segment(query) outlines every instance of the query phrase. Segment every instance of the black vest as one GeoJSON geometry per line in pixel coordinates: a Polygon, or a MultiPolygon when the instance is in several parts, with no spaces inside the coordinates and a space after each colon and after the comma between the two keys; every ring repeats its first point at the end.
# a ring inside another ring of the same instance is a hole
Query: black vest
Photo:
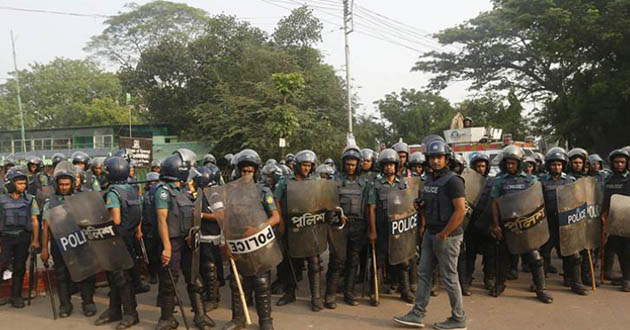
{"type": "Polygon", "coordinates": [[[501,189],[502,195],[507,195],[521,191],[525,190],[531,186],[533,177],[529,175],[524,176],[518,175],[505,174],[501,177],[502,181],[501,189]]]}
{"type": "Polygon", "coordinates": [[[557,187],[560,186],[571,183],[572,182],[568,176],[561,177],[557,180],[553,180],[550,173],[542,178],[541,182],[543,186],[543,192],[545,201],[545,205],[548,215],[557,215],[558,210],[557,207],[557,187]]]}
{"type": "Polygon", "coordinates": [[[407,180],[401,177],[397,177],[400,181],[393,186],[386,184],[381,183],[380,178],[375,179],[374,184],[377,194],[377,217],[376,222],[386,225],[388,218],[388,201],[389,193],[392,189],[405,190],[407,187],[407,180]]]}
{"type": "Polygon", "coordinates": [[[340,203],[345,215],[349,218],[356,219],[364,219],[364,196],[366,181],[358,177],[356,181],[352,183],[347,183],[343,175],[337,179],[337,185],[340,201],[340,203]]]}
{"type": "Polygon", "coordinates": [[[610,176],[606,182],[605,186],[605,190],[606,203],[609,205],[605,205],[605,209],[609,209],[610,198],[613,194],[617,194],[621,195],[630,196],[630,175],[626,175],[626,178],[619,174],[615,173],[610,176]]]}
{"type": "Polygon", "coordinates": [[[134,189],[128,191],[122,188],[123,187],[110,186],[108,191],[115,191],[120,199],[121,224],[117,228],[124,230],[128,233],[135,233],[141,220],[142,209],[141,208],[141,202],[134,189]]]}
{"type": "Polygon", "coordinates": [[[33,197],[28,194],[23,194],[17,199],[13,199],[7,194],[2,194],[0,197],[0,202],[2,209],[2,216],[0,220],[0,231],[5,230],[14,230],[21,229],[32,232],[31,214],[30,210],[33,197]]]}
{"type": "Polygon", "coordinates": [[[142,220],[143,233],[153,232],[157,234],[157,221],[155,205],[155,192],[158,185],[154,185],[152,188],[143,195],[142,220]]]}
{"type": "Polygon", "coordinates": [[[494,185],[495,177],[489,177],[487,180],[485,185],[479,197],[478,201],[471,217],[471,221],[475,221],[478,217],[482,215],[486,208],[491,207],[489,204],[490,200],[490,194],[494,185]]]}
{"type": "MultiPolygon", "coordinates": [[[[457,176],[456,172],[448,171],[448,172],[436,180],[434,175],[428,175],[424,183],[422,194],[422,198],[425,204],[424,208],[426,225],[427,230],[432,234],[436,234],[443,230],[448,223],[454,211],[453,203],[446,190],[446,185],[452,178],[457,176]]],[[[463,229],[460,227],[452,232],[451,235],[457,235],[463,233],[463,229]]]]}
{"type": "Polygon", "coordinates": [[[193,219],[194,205],[185,192],[171,188],[167,183],[159,183],[158,185],[166,188],[171,197],[171,207],[168,211],[167,221],[169,232],[169,237],[172,238],[185,237],[192,226],[193,219]]]}

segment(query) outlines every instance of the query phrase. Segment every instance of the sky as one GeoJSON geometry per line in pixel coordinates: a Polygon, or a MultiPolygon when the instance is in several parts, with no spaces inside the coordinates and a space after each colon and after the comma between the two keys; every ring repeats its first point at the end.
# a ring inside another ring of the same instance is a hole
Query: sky
{"type": "MultiPolygon", "coordinates": [[[[422,52],[440,49],[440,45],[429,38],[431,34],[462,23],[480,13],[491,9],[491,0],[354,0],[354,31],[349,35],[350,53],[350,68],[353,92],[358,95],[362,113],[373,113],[373,102],[392,92],[405,88],[422,89],[430,78],[429,74],[410,71],[422,52]]],[[[88,55],[83,48],[91,36],[99,34],[106,27],[102,24],[105,18],[73,16],[26,12],[2,9],[8,7],[88,14],[113,15],[124,10],[124,4],[131,1],[107,0],[0,0],[0,83],[5,82],[9,71],[13,71],[10,31],[15,35],[18,68],[23,69],[34,62],[45,63],[57,57],[76,59],[84,58],[88,55]]],[[[180,1],[205,10],[210,14],[227,14],[237,16],[270,33],[279,19],[289,14],[291,9],[306,3],[312,6],[315,15],[323,21],[323,42],[317,46],[324,53],[326,62],[333,65],[339,75],[345,77],[345,57],[341,0],[188,0],[180,1]]],[[[454,104],[472,95],[464,81],[448,87],[440,94],[454,104]]],[[[142,4],[150,1],[135,1],[142,4]]]]}

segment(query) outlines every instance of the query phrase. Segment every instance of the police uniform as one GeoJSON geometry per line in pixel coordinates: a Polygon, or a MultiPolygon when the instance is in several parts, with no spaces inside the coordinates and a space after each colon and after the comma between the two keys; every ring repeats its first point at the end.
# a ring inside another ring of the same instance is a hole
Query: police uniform
{"type": "Polygon", "coordinates": [[[29,172],[28,175],[28,183],[27,192],[32,195],[36,196],[38,190],[49,185],[50,180],[47,174],[41,171],[35,173],[29,172]]]}
{"type": "Polygon", "coordinates": [[[142,219],[141,230],[142,232],[148,259],[149,259],[148,270],[152,283],[156,283],[159,270],[161,266],[160,256],[161,248],[161,243],[158,231],[157,220],[155,205],[155,193],[157,188],[157,184],[155,184],[143,194],[141,198],[142,202],[142,219]]]}
{"type": "MultiPolygon", "coordinates": [[[[220,284],[223,280],[223,265],[220,247],[221,241],[221,229],[216,221],[202,219],[200,228],[201,232],[200,239],[200,274],[203,279],[206,292],[206,300],[209,304],[208,310],[212,310],[217,308],[220,300],[219,291],[220,284]]],[[[204,194],[202,202],[202,212],[207,213],[212,213],[208,200],[204,194]]]]}
{"type": "Polygon", "coordinates": [[[491,223],[491,216],[490,193],[494,184],[495,177],[488,177],[484,186],[479,196],[477,203],[470,216],[470,222],[464,236],[466,248],[466,263],[465,276],[468,286],[472,283],[476,259],[478,254],[482,254],[483,258],[482,262],[484,277],[484,283],[486,287],[490,287],[494,285],[494,276],[495,272],[493,263],[488,262],[488,255],[494,247],[492,240],[488,236],[491,223]]]}
{"type": "MultiPolygon", "coordinates": [[[[396,175],[392,183],[389,182],[385,176],[380,175],[375,178],[369,190],[368,199],[368,204],[376,206],[377,255],[377,260],[380,268],[389,266],[388,255],[388,243],[389,239],[388,220],[388,212],[387,214],[389,192],[392,190],[403,190],[407,189],[408,183],[406,178],[396,175]]],[[[400,287],[401,299],[409,302],[413,301],[410,285],[409,270],[409,261],[395,265],[391,265],[389,274],[392,276],[392,282],[398,280],[400,287]]],[[[373,291],[373,284],[371,288],[373,291]]]]}
{"type": "MultiPolygon", "coordinates": [[[[29,255],[29,249],[32,237],[32,217],[40,214],[38,206],[34,197],[27,193],[22,193],[16,200],[10,194],[6,193],[0,195],[0,208],[2,211],[0,214],[0,282],[4,282],[1,277],[5,270],[11,266],[13,271],[11,293],[12,299],[21,300],[23,278],[25,274],[26,261],[29,255]]],[[[17,304],[23,306],[23,302],[13,301],[17,304]]]]}
{"type": "MultiPolygon", "coordinates": [[[[624,291],[630,291],[630,238],[612,235],[608,237],[607,248],[613,253],[618,255],[622,274],[622,287],[624,291]]],[[[630,172],[627,170],[622,173],[615,172],[608,179],[605,184],[603,209],[606,213],[610,208],[610,200],[612,195],[617,194],[626,196],[630,196],[630,172]]]]}
{"type": "MultiPolygon", "coordinates": [[[[71,293],[72,280],[69,272],[57,245],[52,231],[50,231],[50,255],[53,259],[54,263],[54,268],[57,285],[57,291],[60,303],[60,314],[65,311],[68,315],[72,312],[71,293]]],[[[90,314],[95,313],[95,307],[93,299],[95,288],[96,276],[91,276],[78,283],[82,300],[82,306],[84,311],[94,309],[90,314]]],[[[45,221],[50,221],[50,216],[47,211],[57,206],[64,204],[65,200],[63,195],[55,194],[45,203],[42,219],[45,221]]]]}

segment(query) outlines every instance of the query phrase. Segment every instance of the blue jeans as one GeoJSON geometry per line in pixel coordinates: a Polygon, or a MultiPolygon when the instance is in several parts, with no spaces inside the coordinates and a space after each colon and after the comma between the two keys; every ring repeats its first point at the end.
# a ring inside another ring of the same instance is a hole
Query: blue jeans
{"type": "Polygon", "coordinates": [[[463,307],[463,299],[459,280],[457,267],[460,248],[463,239],[463,235],[449,236],[446,240],[442,241],[436,238],[436,235],[432,234],[427,231],[424,235],[421,248],[421,256],[418,268],[419,279],[415,303],[412,311],[418,316],[425,317],[430,297],[430,293],[432,286],[433,272],[435,265],[433,261],[437,259],[441,278],[448,294],[451,308],[452,317],[455,321],[462,322],[466,320],[466,316],[463,307]]]}

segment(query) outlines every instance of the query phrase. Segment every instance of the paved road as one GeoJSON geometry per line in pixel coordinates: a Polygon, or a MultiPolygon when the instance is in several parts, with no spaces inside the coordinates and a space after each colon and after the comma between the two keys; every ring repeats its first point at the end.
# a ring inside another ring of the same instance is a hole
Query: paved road
{"type": "MultiPolygon", "coordinates": [[[[574,330],[613,329],[627,329],[630,322],[630,293],[620,292],[616,286],[604,285],[589,296],[583,297],[573,294],[566,288],[562,287],[561,278],[556,274],[548,278],[548,286],[555,299],[554,304],[546,305],[537,301],[534,294],[528,291],[532,279],[529,274],[521,273],[518,280],[508,282],[508,288],[500,298],[489,297],[481,286],[480,280],[474,281],[473,296],[465,298],[464,305],[469,318],[469,329],[570,329],[574,330]]],[[[390,295],[383,295],[382,302],[378,308],[371,307],[365,298],[357,307],[346,306],[339,298],[339,307],[335,310],[327,310],[317,313],[310,312],[310,308],[306,281],[302,281],[298,301],[288,306],[274,307],[273,312],[275,329],[341,329],[345,330],[356,329],[366,330],[370,329],[399,328],[390,321],[394,315],[405,313],[411,306],[390,295]]],[[[6,306],[0,307],[0,329],[37,330],[98,329],[92,325],[97,316],[87,319],[80,313],[80,297],[74,295],[73,300],[75,312],[71,317],[53,322],[47,297],[38,297],[33,302],[33,306],[18,310],[6,306]]],[[[141,323],[132,329],[154,329],[159,317],[159,310],[155,305],[157,286],[152,286],[152,291],[138,296],[141,323]]],[[[450,310],[446,293],[442,291],[440,295],[431,299],[427,324],[441,321],[449,316],[450,310]]],[[[211,312],[210,316],[216,321],[218,330],[230,318],[229,303],[229,289],[227,285],[221,289],[222,301],[219,309],[211,312]]],[[[96,300],[99,315],[107,306],[107,288],[98,288],[96,300]]],[[[254,324],[257,320],[253,306],[250,310],[254,324]]],[[[113,329],[114,325],[104,325],[99,329],[113,329]]],[[[180,284],[180,293],[185,295],[184,287],[180,284]]],[[[273,296],[273,302],[277,300],[280,296],[273,296]]],[[[191,306],[185,296],[186,306],[191,306]]],[[[180,318],[180,330],[184,328],[180,318]]],[[[481,274],[476,274],[477,279],[481,279],[481,274]]],[[[553,261],[559,265],[559,260],[553,261]]],[[[189,320],[192,313],[188,313],[189,320]]]]}

